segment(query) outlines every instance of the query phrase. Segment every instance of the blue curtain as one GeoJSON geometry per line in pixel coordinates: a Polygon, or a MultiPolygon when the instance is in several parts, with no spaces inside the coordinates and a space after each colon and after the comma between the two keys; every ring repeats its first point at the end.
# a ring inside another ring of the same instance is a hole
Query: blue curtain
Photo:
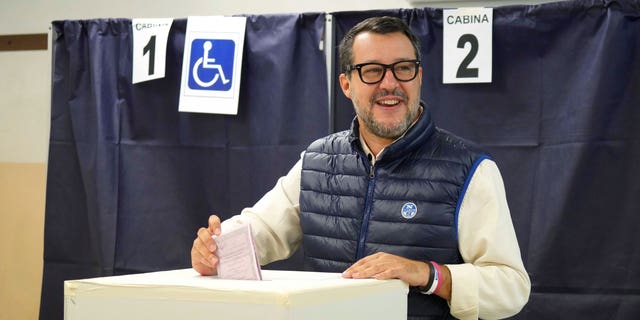
{"type": "MultiPolygon", "coordinates": [[[[494,8],[493,43],[493,82],[486,84],[442,84],[442,10],[430,8],[333,13],[337,40],[357,22],[371,16],[388,15],[403,18],[421,38],[424,67],[422,97],[432,111],[436,125],[484,145],[496,159],[504,178],[512,216],[525,263],[532,280],[532,294],[529,302],[517,319],[640,319],[640,235],[640,181],[640,166],[636,163],[640,157],[640,22],[640,1],[617,1],[587,0],[560,2],[529,6],[507,6],[494,8]]],[[[334,89],[334,118],[336,130],[346,128],[354,115],[351,102],[344,98],[336,82],[334,89]]]]}
{"type": "MultiPolygon", "coordinates": [[[[276,179],[287,172],[310,142],[329,132],[326,66],[324,53],[320,49],[324,28],[324,13],[247,16],[247,21],[238,116],[178,112],[178,104],[186,19],[175,20],[170,30],[165,78],[131,85],[131,21],[127,19],[112,19],[52,22],[54,31],[51,128],[48,168],[45,222],[44,268],[40,319],[63,319],[63,280],[190,267],[190,249],[198,228],[205,225],[209,215],[215,213],[225,218],[252,204],[275,184],[276,179]]],[[[296,259],[280,264],[279,268],[297,268],[296,259]]]]}
{"type": "MultiPolygon", "coordinates": [[[[52,114],[45,225],[44,275],[40,316],[44,319],[62,319],[63,280],[190,267],[189,250],[197,230],[213,212],[225,218],[254,203],[288,170],[308,143],[332,130],[345,130],[354,115],[351,102],[344,98],[336,82],[332,88],[332,111],[329,119],[324,52],[318,50],[324,24],[324,14],[248,16],[239,113],[235,116],[178,113],[177,106],[186,20],[174,20],[169,39],[166,78],[131,85],[131,20],[54,21],[52,114]]],[[[333,13],[334,46],[349,28],[369,16],[388,15],[402,17],[421,38],[424,70],[422,95],[439,126],[486,146],[500,166],[523,258],[532,280],[532,296],[518,319],[640,319],[640,234],[639,167],[635,163],[640,155],[640,0],[587,0],[494,8],[492,84],[442,84],[442,9],[424,8],[333,13]]],[[[299,258],[277,264],[277,268],[299,269],[299,258]]]]}

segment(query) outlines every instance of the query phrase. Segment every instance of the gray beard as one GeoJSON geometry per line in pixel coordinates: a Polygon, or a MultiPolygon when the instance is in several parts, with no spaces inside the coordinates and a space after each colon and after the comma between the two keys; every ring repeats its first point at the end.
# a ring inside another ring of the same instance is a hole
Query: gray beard
{"type": "Polygon", "coordinates": [[[416,114],[410,111],[406,117],[400,122],[393,126],[385,126],[378,122],[374,119],[370,112],[365,112],[366,115],[357,115],[363,120],[363,124],[369,129],[369,131],[375,135],[383,138],[395,140],[396,139],[403,135],[410,126],[414,119],[416,114]]]}
{"type": "MultiPolygon", "coordinates": [[[[419,110],[419,106],[410,106],[406,117],[399,122],[391,126],[386,126],[376,121],[370,109],[360,108],[356,105],[360,102],[353,100],[355,110],[358,117],[370,132],[377,136],[388,139],[394,140],[403,135],[417,117],[419,110]]],[[[378,98],[389,94],[385,90],[372,97],[369,102],[372,106],[378,98]]],[[[406,95],[399,91],[395,91],[392,95],[400,96],[404,98],[407,102],[406,95]]]]}

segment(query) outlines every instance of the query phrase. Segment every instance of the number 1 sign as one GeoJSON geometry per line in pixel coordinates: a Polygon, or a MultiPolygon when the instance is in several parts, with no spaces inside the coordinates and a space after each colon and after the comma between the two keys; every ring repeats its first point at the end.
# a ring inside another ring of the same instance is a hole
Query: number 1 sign
{"type": "Polygon", "coordinates": [[[462,9],[443,10],[443,83],[490,83],[492,79],[492,8],[460,8],[462,9]]]}
{"type": "Polygon", "coordinates": [[[137,83],[165,77],[165,72],[166,50],[169,32],[173,19],[171,18],[162,18],[158,19],[152,18],[150,19],[132,19],[133,40],[132,65],[132,83],[137,83]]]}

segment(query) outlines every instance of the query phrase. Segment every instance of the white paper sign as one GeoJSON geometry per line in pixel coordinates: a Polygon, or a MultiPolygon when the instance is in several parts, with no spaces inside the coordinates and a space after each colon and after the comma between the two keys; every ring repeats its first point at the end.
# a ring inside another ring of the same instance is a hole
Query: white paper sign
{"type": "Polygon", "coordinates": [[[184,49],[182,76],[179,105],[179,111],[222,114],[237,114],[239,95],[246,17],[192,17],[188,18],[184,49]]]}
{"type": "Polygon", "coordinates": [[[132,69],[132,84],[165,77],[166,55],[166,51],[169,32],[173,19],[171,18],[160,18],[156,19],[132,19],[133,40],[132,69]]]}
{"type": "Polygon", "coordinates": [[[492,16],[493,8],[461,8],[459,9],[443,10],[443,83],[490,83],[492,79],[492,29],[493,21],[492,16]]]}

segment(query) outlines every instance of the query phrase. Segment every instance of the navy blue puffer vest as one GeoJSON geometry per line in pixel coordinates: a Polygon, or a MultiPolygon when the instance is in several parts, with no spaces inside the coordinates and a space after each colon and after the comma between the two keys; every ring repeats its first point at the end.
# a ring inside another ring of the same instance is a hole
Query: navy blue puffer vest
{"type": "MultiPolygon", "coordinates": [[[[416,260],[427,261],[432,260],[442,264],[463,263],[458,250],[457,231],[457,211],[467,184],[475,167],[485,156],[469,143],[438,128],[432,123],[430,115],[425,108],[420,118],[405,136],[386,148],[373,167],[361,148],[358,137],[358,123],[354,120],[351,130],[335,133],[312,143],[304,154],[301,183],[300,214],[306,267],[312,271],[341,272],[359,259],[377,252],[385,252],[416,260]]],[[[412,288],[408,298],[408,319],[450,319],[448,306],[445,300],[434,295],[425,295],[412,288]]]]}

